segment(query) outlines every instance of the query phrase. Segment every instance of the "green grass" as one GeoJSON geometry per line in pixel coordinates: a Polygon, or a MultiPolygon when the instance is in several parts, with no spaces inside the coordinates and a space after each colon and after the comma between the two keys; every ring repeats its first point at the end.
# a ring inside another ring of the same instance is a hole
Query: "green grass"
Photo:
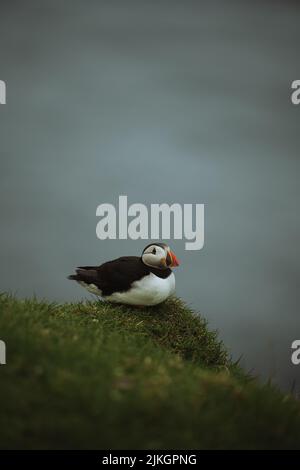
{"type": "Polygon", "coordinates": [[[173,299],[160,306],[141,310],[95,302],[59,305],[35,300],[18,300],[5,294],[0,297],[0,338],[7,344],[7,364],[0,367],[0,448],[119,448],[128,449],[251,448],[300,448],[300,403],[292,397],[281,393],[270,385],[260,385],[232,364],[223,345],[214,332],[209,332],[205,321],[177,299],[173,299]]]}

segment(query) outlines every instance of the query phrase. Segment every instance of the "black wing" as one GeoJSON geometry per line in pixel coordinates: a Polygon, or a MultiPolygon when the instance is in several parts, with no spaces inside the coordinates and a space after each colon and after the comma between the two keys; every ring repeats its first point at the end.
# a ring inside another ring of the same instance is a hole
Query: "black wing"
{"type": "Polygon", "coordinates": [[[133,282],[138,280],[150,273],[150,269],[145,265],[143,263],[139,257],[130,256],[128,257],[123,257],[105,263],[100,266],[87,266],[76,268],[76,275],[72,275],[68,277],[70,279],[96,285],[102,292],[103,296],[108,296],[115,292],[123,292],[129,290],[133,282]]]}

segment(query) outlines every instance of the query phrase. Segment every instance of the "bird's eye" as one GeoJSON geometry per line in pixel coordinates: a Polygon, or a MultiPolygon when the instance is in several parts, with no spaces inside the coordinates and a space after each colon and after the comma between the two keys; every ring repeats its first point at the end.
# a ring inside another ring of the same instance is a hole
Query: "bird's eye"
{"type": "Polygon", "coordinates": [[[156,253],[156,248],[153,248],[152,253],[153,254],[155,255],[156,253]]]}

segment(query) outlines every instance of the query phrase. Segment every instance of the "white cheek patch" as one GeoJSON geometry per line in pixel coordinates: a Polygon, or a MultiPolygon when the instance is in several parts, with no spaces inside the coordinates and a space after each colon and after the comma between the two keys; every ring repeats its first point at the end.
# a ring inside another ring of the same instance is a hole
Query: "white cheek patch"
{"type": "Polygon", "coordinates": [[[160,268],[165,268],[166,266],[166,254],[164,249],[160,247],[156,247],[156,254],[153,254],[152,251],[144,253],[143,257],[142,258],[145,264],[151,267],[160,268]]]}

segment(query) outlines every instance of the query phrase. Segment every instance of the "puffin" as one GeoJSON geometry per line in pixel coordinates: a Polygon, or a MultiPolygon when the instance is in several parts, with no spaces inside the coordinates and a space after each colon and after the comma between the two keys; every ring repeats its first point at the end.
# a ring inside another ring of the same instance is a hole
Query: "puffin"
{"type": "Polygon", "coordinates": [[[154,306],[163,302],[175,292],[175,278],[172,268],[179,266],[179,262],[175,255],[167,245],[163,243],[151,243],[145,247],[140,257],[136,256],[124,256],[105,263],[99,266],[84,266],[76,268],[76,274],[68,276],[68,279],[77,281],[82,286],[89,292],[98,296],[105,301],[141,307],[144,306],[154,306]]]}

